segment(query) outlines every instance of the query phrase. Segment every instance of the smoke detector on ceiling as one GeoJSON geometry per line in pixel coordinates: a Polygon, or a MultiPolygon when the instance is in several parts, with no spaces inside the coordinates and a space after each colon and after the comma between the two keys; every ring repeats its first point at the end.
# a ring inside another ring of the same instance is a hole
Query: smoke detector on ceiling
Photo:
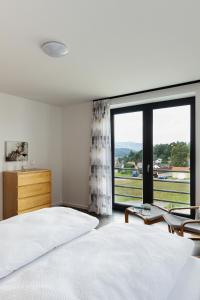
{"type": "Polygon", "coordinates": [[[60,57],[64,56],[69,52],[65,44],[61,42],[53,41],[47,41],[42,44],[41,47],[44,52],[45,53],[49,56],[54,57],[60,57]]]}

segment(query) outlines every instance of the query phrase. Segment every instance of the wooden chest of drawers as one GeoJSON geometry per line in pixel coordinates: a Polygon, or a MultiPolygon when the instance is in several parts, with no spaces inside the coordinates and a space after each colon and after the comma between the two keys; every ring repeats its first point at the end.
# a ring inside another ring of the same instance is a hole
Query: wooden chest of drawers
{"type": "Polygon", "coordinates": [[[47,170],[35,169],[34,170],[16,171],[9,171],[3,172],[3,218],[5,219],[15,215],[35,210],[46,207],[50,207],[51,203],[51,171],[47,170]]]}

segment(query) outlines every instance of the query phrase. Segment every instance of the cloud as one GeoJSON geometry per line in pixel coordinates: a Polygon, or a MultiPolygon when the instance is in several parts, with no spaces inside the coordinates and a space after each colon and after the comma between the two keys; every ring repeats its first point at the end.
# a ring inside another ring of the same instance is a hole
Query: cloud
{"type": "MultiPolygon", "coordinates": [[[[169,108],[155,109],[153,113],[153,143],[155,144],[168,143],[180,141],[190,142],[190,105],[185,105],[187,106],[171,107],[169,108]]],[[[127,113],[115,115],[115,142],[125,142],[129,141],[133,142],[142,143],[143,141],[143,116],[142,112],[131,112],[127,113]]]]}

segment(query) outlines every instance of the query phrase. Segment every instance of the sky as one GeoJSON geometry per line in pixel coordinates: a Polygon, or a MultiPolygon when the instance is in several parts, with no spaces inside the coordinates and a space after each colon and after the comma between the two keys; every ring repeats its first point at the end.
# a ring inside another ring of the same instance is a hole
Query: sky
{"type": "MultiPolygon", "coordinates": [[[[187,106],[171,107],[172,108],[155,109],[153,113],[153,144],[159,144],[175,142],[179,141],[190,142],[190,107],[188,104],[187,106]]],[[[142,134],[143,130],[142,121],[143,116],[142,112],[135,112],[129,113],[115,115],[115,142],[131,142],[142,143],[142,134]]]]}

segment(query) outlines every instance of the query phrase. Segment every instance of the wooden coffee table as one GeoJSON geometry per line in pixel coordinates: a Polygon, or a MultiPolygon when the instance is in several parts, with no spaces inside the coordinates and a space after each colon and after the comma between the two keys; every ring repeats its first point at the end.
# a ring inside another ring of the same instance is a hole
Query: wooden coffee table
{"type": "Polygon", "coordinates": [[[144,224],[148,225],[152,225],[152,224],[160,222],[164,220],[163,215],[163,214],[167,212],[168,211],[162,208],[152,204],[151,207],[151,211],[150,209],[149,215],[146,215],[141,212],[138,212],[138,209],[135,209],[133,206],[131,207],[126,208],[125,213],[125,223],[128,223],[129,221],[129,215],[134,215],[140,218],[144,221],[144,224]]]}

